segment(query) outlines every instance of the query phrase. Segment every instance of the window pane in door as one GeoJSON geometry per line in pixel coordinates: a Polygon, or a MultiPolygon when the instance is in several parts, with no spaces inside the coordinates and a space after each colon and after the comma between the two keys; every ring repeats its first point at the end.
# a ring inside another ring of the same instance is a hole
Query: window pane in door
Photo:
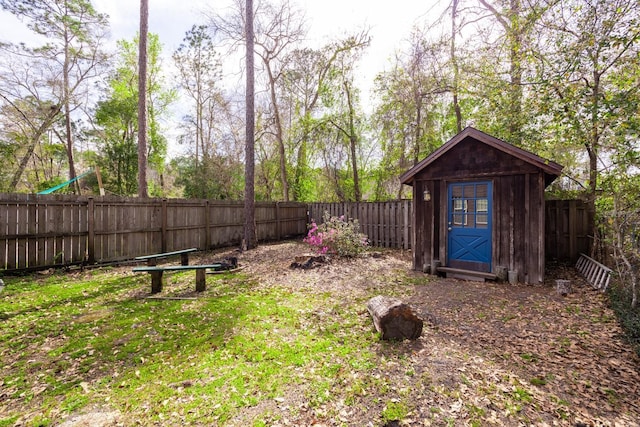
{"type": "Polygon", "coordinates": [[[484,183],[486,184],[477,184],[476,187],[476,192],[475,197],[480,198],[487,198],[488,196],[488,184],[484,183]]]}
{"type": "Polygon", "coordinates": [[[486,214],[477,214],[476,221],[476,228],[481,228],[485,229],[488,228],[488,215],[486,214]]]}
{"type": "Polygon", "coordinates": [[[471,184],[472,185],[464,185],[464,197],[467,198],[474,198],[475,196],[475,185],[471,184]]]}

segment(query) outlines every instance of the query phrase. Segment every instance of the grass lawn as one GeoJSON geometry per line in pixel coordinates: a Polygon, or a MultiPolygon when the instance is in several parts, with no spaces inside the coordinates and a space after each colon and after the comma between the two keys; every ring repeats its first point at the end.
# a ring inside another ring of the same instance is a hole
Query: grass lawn
{"type": "MultiPolygon", "coordinates": [[[[360,307],[333,305],[330,294],[305,294],[278,287],[256,288],[256,280],[242,273],[207,276],[208,290],[194,299],[174,300],[148,300],[149,277],[145,274],[130,274],[127,269],[103,268],[81,272],[35,275],[7,280],[8,286],[0,297],[0,353],[2,357],[0,426],[56,424],[73,413],[83,410],[101,413],[106,417],[114,410],[125,424],[137,420],[144,424],[178,424],[222,425],[235,419],[239,424],[269,425],[283,417],[270,406],[260,409],[264,401],[280,403],[294,399],[305,404],[290,410],[305,411],[331,399],[332,389],[346,367],[362,374],[361,389],[368,381],[363,378],[374,365],[374,354],[370,344],[378,341],[360,307]],[[292,387],[302,395],[287,396],[292,387]],[[250,421],[241,414],[250,407],[250,421]],[[328,314],[317,312],[321,306],[328,314]]],[[[173,293],[192,296],[193,271],[168,275],[167,286],[173,293]]]]}
{"type": "MultiPolygon", "coordinates": [[[[473,348],[449,334],[445,323],[440,327],[426,323],[422,338],[414,342],[382,343],[365,308],[368,299],[382,292],[410,300],[418,288],[434,286],[432,277],[410,273],[408,260],[390,251],[380,259],[351,260],[341,264],[336,262],[317,271],[292,271],[286,266],[303,245],[266,246],[240,260],[249,268],[235,274],[207,275],[207,291],[194,294],[194,271],[170,273],[160,299],[149,299],[150,276],[132,273],[130,267],[106,268],[5,278],[6,286],[0,297],[0,426],[95,425],[226,425],[249,426],[296,425],[383,425],[396,419],[407,425],[509,425],[544,423],[566,425],[580,419],[607,419],[596,410],[578,411],[578,402],[556,392],[545,393],[543,388],[559,379],[540,367],[536,382],[523,379],[522,371],[478,348],[473,348]]],[[[617,420],[628,421],[636,414],[619,389],[611,388],[607,395],[617,420]]],[[[546,356],[533,351],[518,355],[518,366],[535,366],[546,356]]],[[[496,313],[483,307],[471,317],[488,324],[496,313]]],[[[500,322],[509,322],[501,304],[500,322]]],[[[567,337],[567,350],[574,343],[567,337]]]]}

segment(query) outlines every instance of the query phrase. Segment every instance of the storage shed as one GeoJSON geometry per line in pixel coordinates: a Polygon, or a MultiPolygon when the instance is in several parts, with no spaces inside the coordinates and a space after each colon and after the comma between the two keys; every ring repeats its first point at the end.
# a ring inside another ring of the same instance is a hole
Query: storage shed
{"type": "Polygon", "coordinates": [[[413,268],[434,274],[439,273],[452,277],[471,279],[491,279],[502,278],[532,284],[543,282],[545,266],[545,188],[561,174],[562,166],[507,143],[469,126],[400,177],[401,183],[413,186],[414,207],[413,268]]]}

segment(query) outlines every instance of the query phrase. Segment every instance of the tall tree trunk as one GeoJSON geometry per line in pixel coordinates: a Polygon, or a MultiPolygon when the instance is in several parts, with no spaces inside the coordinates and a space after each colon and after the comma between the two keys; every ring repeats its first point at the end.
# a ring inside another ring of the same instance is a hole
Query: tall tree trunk
{"type": "Polygon", "coordinates": [[[308,147],[306,135],[308,135],[306,128],[308,125],[305,120],[305,128],[298,152],[297,161],[295,172],[295,176],[294,195],[293,193],[294,200],[299,201],[304,200],[306,195],[303,190],[303,183],[305,175],[308,171],[307,158],[307,147],[308,147]]]}
{"type": "Polygon", "coordinates": [[[34,133],[32,139],[31,137],[26,152],[19,164],[18,167],[13,176],[9,188],[9,192],[15,192],[21,177],[28,163],[32,156],[38,141],[55,120],[56,116],[60,113],[60,106],[58,106],[50,109],[45,119],[37,129],[34,129],[34,133]]]}
{"type": "Polygon", "coordinates": [[[351,93],[351,88],[348,82],[344,81],[344,86],[347,97],[349,120],[349,137],[354,183],[354,197],[356,202],[361,202],[361,195],[359,181],[357,161],[357,149],[358,137],[356,133],[355,122],[355,111],[352,100],[351,93]]]}
{"type": "MultiPolygon", "coordinates": [[[[621,260],[624,267],[618,266],[618,272],[622,279],[622,282],[630,282],[631,292],[631,308],[636,309],[638,305],[637,287],[638,281],[638,275],[627,254],[625,248],[625,236],[623,232],[623,227],[620,218],[623,214],[622,209],[619,208],[619,196],[614,194],[613,201],[613,239],[614,255],[616,259],[621,260]]],[[[631,250],[636,252],[635,248],[631,250]]]]}
{"type": "Polygon", "coordinates": [[[268,74],[270,89],[270,93],[276,130],[276,137],[278,145],[280,166],[280,176],[283,194],[283,199],[285,202],[289,201],[289,190],[286,163],[286,155],[283,131],[276,93],[276,81],[273,75],[270,64],[266,62],[266,66],[268,74]]]}
{"type": "Polygon", "coordinates": [[[510,12],[511,24],[509,28],[508,34],[510,46],[510,89],[509,96],[510,120],[508,125],[509,139],[510,143],[520,146],[522,145],[522,129],[524,125],[523,121],[522,104],[523,93],[522,86],[522,78],[523,74],[522,65],[523,60],[522,45],[523,30],[521,20],[521,7],[520,0],[511,0],[510,5],[510,12]]]}
{"type": "Polygon", "coordinates": [[[254,35],[253,0],[246,0],[246,28],[245,32],[246,44],[246,97],[245,174],[244,209],[244,239],[243,249],[251,249],[257,247],[257,240],[255,220],[255,184],[254,180],[255,166],[255,112],[254,105],[255,89],[254,46],[254,35]]]}
{"type": "Polygon", "coordinates": [[[524,26],[525,22],[521,15],[522,11],[521,0],[509,0],[509,9],[506,14],[498,10],[486,0],[479,0],[482,5],[493,14],[504,30],[507,42],[507,47],[509,51],[509,82],[507,110],[502,114],[505,120],[503,124],[507,133],[507,141],[516,145],[521,145],[522,141],[523,116],[522,107],[523,92],[522,87],[524,54],[523,53],[523,39],[526,33],[532,24],[531,22],[524,26]]]}
{"type": "Polygon", "coordinates": [[[458,0],[452,0],[451,25],[452,23],[451,32],[451,50],[450,48],[453,71],[453,83],[452,87],[453,103],[456,120],[456,130],[458,134],[462,131],[462,121],[461,110],[458,99],[459,81],[459,70],[456,53],[456,35],[457,31],[456,22],[458,4],[458,0]]]}
{"type": "Polygon", "coordinates": [[[147,85],[147,50],[148,28],[148,0],[140,0],[139,60],[138,93],[138,197],[144,198],[148,197],[147,184],[147,85]]]}
{"type": "MultiPolygon", "coordinates": [[[[73,148],[73,139],[71,122],[70,93],[70,85],[69,70],[70,66],[69,37],[68,31],[65,26],[64,35],[64,53],[63,76],[63,99],[65,119],[66,144],[66,149],[69,165],[69,180],[75,179],[76,175],[73,148]]],[[[75,194],[80,194],[80,187],[78,181],[76,180],[72,183],[75,194]]]]}
{"type": "Polygon", "coordinates": [[[601,76],[597,69],[597,64],[595,64],[593,74],[593,82],[591,108],[591,128],[589,134],[589,141],[586,147],[589,160],[589,180],[587,202],[587,218],[591,232],[592,238],[590,255],[594,256],[596,249],[596,237],[598,232],[595,219],[596,210],[595,203],[597,198],[598,176],[598,151],[600,135],[599,128],[600,122],[599,117],[600,79],[601,76]]]}
{"type": "Polygon", "coordinates": [[[422,112],[422,95],[420,94],[415,98],[416,110],[416,121],[414,138],[413,153],[413,165],[415,166],[420,160],[420,144],[421,134],[422,112]]]}

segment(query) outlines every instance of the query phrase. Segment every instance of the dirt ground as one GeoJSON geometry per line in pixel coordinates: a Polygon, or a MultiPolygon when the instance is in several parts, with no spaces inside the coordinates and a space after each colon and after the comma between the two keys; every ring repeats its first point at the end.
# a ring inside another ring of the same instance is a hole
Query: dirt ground
{"type": "MultiPolygon", "coordinates": [[[[317,407],[310,407],[303,399],[301,390],[294,389],[280,401],[266,402],[245,411],[227,425],[251,425],[253,417],[267,410],[280,415],[266,425],[320,426],[338,425],[353,426],[405,425],[464,426],[504,425],[577,426],[640,426],[640,359],[624,341],[621,330],[603,295],[586,284],[571,267],[553,266],[544,285],[513,285],[491,282],[481,283],[435,277],[411,271],[410,251],[384,250],[359,259],[334,260],[307,270],[289,268],[296,256],[308,252],[308,247],[299,241],[260,246],[244,253],[228,250],[202,254],[198,262],[214,261],[226,256],[237,256],[245,273],[259,279],[259,286],[284,286],[292,289],[329,294],[334,301],[363,307],[360,313],[366,320],[366,301],[373,295],[393,295],[409,303],[426,323],[419,340],[376,344],[377,364],[370,375],[392,385],[386,390],[363,390],[355,401],[347,404],[343,398],[331,399],[317,407]],[[379,415],[389,403],[389,396],[407,409],[401,421],[381,420],[379,415]],[[555,278],[571,279],[573,292],[565,297],[555,291],[555,278]]],[[[66,426],[91,425],[91,414],[88,419],[77,418],[66,426]]],[[[366,328],[373,328],[372,323],[362,321],[366,328]]]]}
{"type": "MultiPolygon", "coordinates": [[[[238,255],[248,274],[258,276],[263,287],[275,284],[317,292],[331,292],[338,300],[351,301],[367,298],[372,294],[392,294],[411,304],[426,323],[422,335],[417,341],[398,343],[394,349],[382,346],[380,350],[383,362],[375,375],[383,375],[410,394],[411,410],[403,425],[474,425],[515,425],[640,426],[640,359],[624,341],[623,334],[603,294],[591,288],[570,266],[551,266],[544,285],[511,285],[502,283],[462,281],[431,276],[411,271],[411,251],[388,250],[360,259],[336,260],[309,270],[291,269],[290,265],[296,256],[309,250],[307,246],[297,241],[264,246],[238,255]],[[556,278],[571,279],[573,292],[563,297],[554,290],[556,278]],[[395,363],[392,356],[385,357],[384,351],[402,352],[404,363],[395,363]]],[[[294,425],[322,425],[322,417],[302,413],[282,423],[294,425]]],[[[346,425],[357,425],[358,409],[364,413],[372,408],[333,408],[345,412],[346,425]]]]}

